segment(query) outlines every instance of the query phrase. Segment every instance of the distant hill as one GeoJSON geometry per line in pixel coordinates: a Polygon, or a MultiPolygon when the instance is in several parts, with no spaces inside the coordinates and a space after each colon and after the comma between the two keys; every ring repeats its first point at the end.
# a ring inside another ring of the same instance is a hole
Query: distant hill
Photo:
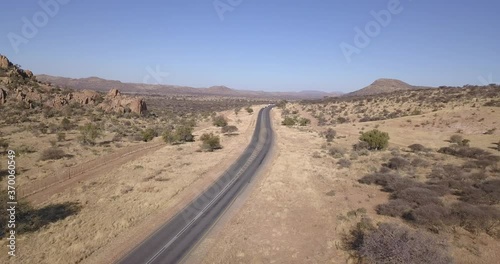
{"type": "Polygon", "coordinates": [[[377,80],[368,86],[362,89],[347,94],[344,96],[360,96],[377,94],[388,93],[396,91],[405,90],[412,90],[419,89],[432,88],[433,87],[414,86],[400,80],[394,79],[386,79],[382,78],[377,80]]]}
{"type": "Polygon", "coordinates": [[[96,77],[83,78],[77,79],[44,75],[36,75],[38,80],[45,82],[49,82],[55,85],[81,90],[87,89],[106,92],[112,89],[118,89],[123,93],[159,95],[189,95],[212,96],[243,97],[274,99],[286,99],[290,100],[309,99],[320,99],[326,96],[332,97],[341,95],[339,93],[329,93],[318,91],[284,92],[272,92],[258,91],[238,90],[222,86],[214,86],[207,88],[196,88],[184,86],[168,85],[158,85],[135,83],[125,83],[114,80],[108,80],[96,77]]]}

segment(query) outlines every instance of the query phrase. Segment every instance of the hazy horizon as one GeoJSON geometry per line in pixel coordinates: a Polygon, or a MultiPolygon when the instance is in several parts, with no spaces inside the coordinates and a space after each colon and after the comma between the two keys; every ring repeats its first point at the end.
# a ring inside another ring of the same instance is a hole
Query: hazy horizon
{"type": "Polygon", "coordinates": [[[430,86],[498,83],[500,54],[497,50],[500,40],[496,33],[500,26],[500,21],[496,13],[500,3],[485,0],[468,3],[447,1],[431,2],[403,0],[363,1],[352,2],[348,1],[242,1],[160,1],[138,2],[108,1],[103,3],[96,1],[81,2],[48,0],[39,2],[6,2],[0,13],[0,52],[14,62],[35,73],[72,78],[96,77],[128,83],[164,84],[197,87],[206,87],[222,85],[239,90],[294,91],[309,90],[346,93],[363,88],[379,78],[399,79],[412,85],[430,86]]]}

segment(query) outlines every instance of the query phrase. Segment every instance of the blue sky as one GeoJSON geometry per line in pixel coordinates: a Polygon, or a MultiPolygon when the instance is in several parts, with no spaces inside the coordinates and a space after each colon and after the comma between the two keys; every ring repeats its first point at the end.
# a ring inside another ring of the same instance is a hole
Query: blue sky
{"type": "Polygon", "coordinates": [[[43,3],[59,3],[47,12],[37,1],[3,1],[0,10],[0,53],[6,55],[14,62],[35,72],[75,78],[94,76],[128,82],[162,83],[200,87],[223,85],[239,89],[278,91],[318,90],[348,92],[364,87],[378,78],[397,78],[412,84],[429,86],[476,84],[484,82],[500,82],[500,2],[492,0],[465,1],[383,0],[329,0],[216,0],[110,1],[42,0],[43,3]],[[364,34],[370,33],[368,45],[355,45],[356,27],[364,34]],[[392,18],[383,17],[388,23],[383,27],[370,12],[390,14],[392,18]],[[347,60],[341,47],[341,43],[357,49],[347,60]],[[26,21],[36,29],[35,34],[26,30],[26,21]]]}

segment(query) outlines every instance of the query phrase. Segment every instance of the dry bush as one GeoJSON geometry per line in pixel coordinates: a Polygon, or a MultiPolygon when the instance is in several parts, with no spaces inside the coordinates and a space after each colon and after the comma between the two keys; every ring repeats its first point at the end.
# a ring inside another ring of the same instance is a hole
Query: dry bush
{"type": "Polygon", "coordinates": [[[331,147],[328,151],[329,155],[333,156],[335,158],[341,158],[346,154],[346,150],[340,147],[334,146],[336,147],[331,147]]]}
{"type": "Polygon", "coordinates": [[[65,152],[61,149],[53,147],[46,149],[41,153],[40,158],[41,161],[52,160],[57,160],[65,157],[65,152]]]}
{"type": "Polygon", "coordinates": [[[334,139],[336,135],[337,134],[335,130],[331,128],[328,128],[327,130],[322,133],[322,135],[326,138],[327,142],[332,142],[334,139]]]}
{"type": "Polygon", "coordinates": [[[367,150],[371,147],[370,146],[367,142],[363,141],[361,141],[353,145],[353,150],[356,151],[360,151],[367,150]]]}
{"type": "Polygon", "coordinates": [[[395,178],[399,178],[400,176],[396,174],[384,173],[374,173],[365,176],[358,180],[359,183],[371,185],[371,184],[375,184],[381,186],[387,186],[389,182],[394,181],[395,178]]]}
{"type": "Polygon", "coordinates": [[[387,167],[394,170],[401,170],[407,168],[410,164],[410,162],[406,159],[402,157],[396,156],[397,157],[392,157],[387,164],[387,167]]]}
{"type": "Polygon", "coordinates": [[[463,141],[463,137],[460,135],[452,135],[449,140],[450,143],[454,143],[460,145],[463,141]]]}
{"type": "Polygon", "coordinates": [[[500,221],[500,211],[492,206],[477,206],[462,202],[458,202],[451,205],[451,221],[453,221],[453,224],[460,226],[468,231],[473,233],[477,233],[483,231],[493,236],[498,238],[499,233],[500,221]]]}
{"type": "Polygon", "coordinates": [[[66,134],[63,132],[58,132],[57,135],[57,140],[58,142],[62,142],[66,140],[66,134]]]}
{"type": "Polygon", "coordinates": [[[232,125],[230,126],[225,126],[221,128],[221,132],[225,134],[232,134],[238,131],[238,128],[236,126],[232,125]]]}
{"type": "Polygon", "coordinates": [[[359,249],[359,255],[368,263],[398,263],[427,264],[429,263],[438,264],[452,263],[446,244],[437,240],[429,234],[419,232],[415,232],[407,228],[395,224],[387,223],[382,223],[376,230],[368,233],[363,236],[363,240],[359,249]]]}
{"type": "Polygon", "coordinates": [[[411,151],[416,153],[419,152],[425,152],[429,150],[422,145],[420,144],[413,144],[407,147],[411,150],[411,151]]]}
{"type": "Polygon", "coordinates": [[[405,214],[409,212],[413,207],[413,205],[407,201],[406,200],[398,199],[393,199],[395,200],[391,200],[384,204],[377,205],[376,208],[376,212],[381,215],[385,215],[395,217],[401,217],[405,214]]]}
{"type": "Polygon", "coordinates": [[[411,161],[411,166],[416,167],[427,167],[431,164],[428,161],[421,158],[417,158],[419,157],[415,158],[411,161]]]}
{"type": "Polygon", "coordinates": [[[440,195],[433,191],[426,188],[418,187],[412,187],[401,190],[393,192],[391,196],[392,199],[401,199],[420,206],[424,205],[433,204],[442,205],[442,203],[438,196],[440,195]]]}
{"type": "Polygon", "coordinates": [[[500,157],[492,155],[492,154],[486,151],[479,148],[463,146],[453,146],[449,147],[444,147],[438,150],[438,152],[463,158],[468,158],[481,160],[489,160],[497,162],[500,160],[500,157]]]}
{"type": "Polygon", "coordinates": [[[460,200],[473,204],[487,204],[492,205],[500,203],[500,180],[496,179],[495,180],[491,180],[483,182],[479,184],[476,184],[472,187],[466,189],[459,193],[460,197],[460,200]]]}
{"type": "Polygon", "coordinates": [[[349,168],[352,164],[350,160],[343,158],[341,159],[336,163],[341,167],[339,168],[349,168]]]}
{"type": "Polygon", "coordinates": [[[446,179],[450,179],[454,178],[463,177],[464,174],[463,169],[457,166],[449,164],[442,166],[435,166],[427,177],[427,178],[432,179],[440,179],[438,180],[446,179]]]}
{"type": "Polygon", "coordinates": [[[427,204],[420,206],[415,209],[408,212],[403,215],[404,218],[409,221],[421,226],[425,226],[435,231],[439,231],[440,228],[448,222],[450,213],[449,209],[443,205],[431,203],[432,204],[427,204]]]}

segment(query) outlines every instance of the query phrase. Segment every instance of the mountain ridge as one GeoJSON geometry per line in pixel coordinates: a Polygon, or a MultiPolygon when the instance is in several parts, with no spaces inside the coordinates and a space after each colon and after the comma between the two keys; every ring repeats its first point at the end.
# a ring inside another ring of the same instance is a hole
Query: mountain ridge
{"type": "Polygon", "coordinates": [[[331,93],[313,90],[309,91],[291,92],[272,92],[244,90],[233,89],[223,85],[219,85],[201,88],[185,86],[160,84],[126,83],[116,80],[109,80],[94,76],[83,78],[70,78],[41,74],[36,76],[38,80],[45,82],[49,82],[59,86],[70,87],[79,90],[87,89],[106,92],[114,88],[118,89],[122,92],[127,93],[159,95],[207,95],[220,96],[243,97],[283,99],[319,99],[327,96],[331,98],[342,94],[338,92],[331,93]]]}
{"type": "Polygon", "coordinates": [[[379,94],[394,92],[394,91],[409,90],[423,89],[434,88],[434,87],[419,86],[411,85],[403,81],[397,79],[383,78],[379,78],[369,85],[363,88],[350,93],[345,94],[344,96],[361,96],[379,94]]]}

